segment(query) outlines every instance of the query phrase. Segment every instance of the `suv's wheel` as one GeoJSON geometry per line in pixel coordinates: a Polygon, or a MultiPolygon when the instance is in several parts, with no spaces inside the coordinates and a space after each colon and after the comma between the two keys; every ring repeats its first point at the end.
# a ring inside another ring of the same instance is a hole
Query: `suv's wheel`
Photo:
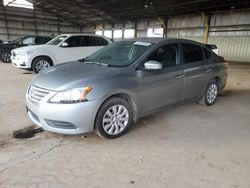
{"type": "Polygon", "coordinates": [[[111,98],[103,104],[99,110],[96,118],[95,127],[95,132],[100,136],[105,138],[112,139],[122,136],[127,130],[131,124],[132,122],[132,117],[133,115],[131,107],[129,103],[123,99],[119,98],[111,98]]]}
{"type": "Polygon", "coordinates": [[[215,103],[216,100],[218,95],[219,90],[217,82],[214,80],[212,80],[208,85],[206,90],[203,96],[199,102],[202,104],[209,106],[210,106],[215,103]]]}
{"type": "Polygon", "coordinates": [[[11,58],[9,57],[11,57],[11,53],[9,52],[2,52],[1,57],[2,61],[6,63],[10,63],[11,62],[11,58]]]}
{"type": "Polygon", "coordinates": [[[32,70],[37,73],[44,69],[48,68],[48,67],[52,66],[52,63],[50,59],[46,57],[37,57],[39,58],[35,58],[32,63],[32,70]]]}

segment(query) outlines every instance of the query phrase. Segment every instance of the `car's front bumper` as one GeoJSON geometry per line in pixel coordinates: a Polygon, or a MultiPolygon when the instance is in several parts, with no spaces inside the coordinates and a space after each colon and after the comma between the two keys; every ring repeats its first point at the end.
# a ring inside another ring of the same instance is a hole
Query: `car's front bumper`
{"type": "Polygon", "coordinates": [[[91,132],[94,130],[95,117],[99,107],[99,100],[70,104],[55,104],[46,102],[56,93],[52,92],[46,96],[37,104],[31,101],[27,93],[26,95],[26,99],[27,111],[30,118],[34,123],[42,127],[44,130],[57,133],[66,134],[77,134],[91,132]]]}
{"type": "Polygon", "coordinates": [[[14,56],[12,54],[11,59],[12,65],[18,68],[31,68],[31,58],[26,56],[22,56],[18,55],[14,56]]]}

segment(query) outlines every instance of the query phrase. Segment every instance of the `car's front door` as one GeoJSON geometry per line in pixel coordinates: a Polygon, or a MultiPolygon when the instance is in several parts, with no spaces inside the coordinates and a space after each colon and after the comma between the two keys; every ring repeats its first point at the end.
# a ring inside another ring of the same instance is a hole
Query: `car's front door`
{"type": "Polygon", "coordinates": [[[167,44],[160,47],[156,50],[149,56],[147,60],[153,60],[161,62],[163,67],[162,70],[142,70],[141,79],[141,95],[142,109],[142,113],[147,113],[156,109],[172,104],[179,102],[183,99],[184,79],[184,74],[183,65],[180,64],[179,47],[179,43],[174,43],[170,44],[167,44]]]}
{"type": "Polygon", "coordinates": [[[56,58],[58,63],[63,63],[71,61],[79,60],[79,54],[81,51],[81,36],[72,36],[65,40],[65,44],[66,43],[68,44],[65,46],[62,45],[57,47],[55,54],[56,54],[56,58]]]}
{"type": "Polygon", "coordinates": [[[191,99],[195,99],[199,97],[207,86],[207,85],[209,81],[212,69],[212,64],[209,64],[207,60],[205,60],[204,55],[202,48],[199,45],[187,43],[182,43],[181,46],[182,55],[182,59],[184,66],[184,71],[186,79],[185,80],[184,95],[184,99],[188,100],[191,99]]]}

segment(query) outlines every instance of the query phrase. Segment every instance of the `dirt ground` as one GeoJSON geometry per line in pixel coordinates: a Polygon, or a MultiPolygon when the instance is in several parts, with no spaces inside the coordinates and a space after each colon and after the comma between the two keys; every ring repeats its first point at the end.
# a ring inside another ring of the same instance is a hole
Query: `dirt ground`
{"type": "Polygon", "coordinates": [[[43,188],[50,187],[70,187],[74,188],[81,187],[113,187],[184,188],[250,188],[250,182],[250,70],[250,66],[231,64],[229,72],[229,80],[223,96],[219,97],[215,105],[206,107],[193,103],[174,107],[162,112],[151,115],[142,119],[130,129],[128,133],[119,139],[111,140],[101,139],[93,134],[74,136],[66,136],[45,132],[40,133],[29,139],[17,140],[12,138],[12,131],[21,128],[32,125],[26,114],[24,97],[26,89],[34,74],[25,74],[29,71],[16,69],[9,64],[0,63],[0,170],[0,187],[39,187],[43,188]]]}

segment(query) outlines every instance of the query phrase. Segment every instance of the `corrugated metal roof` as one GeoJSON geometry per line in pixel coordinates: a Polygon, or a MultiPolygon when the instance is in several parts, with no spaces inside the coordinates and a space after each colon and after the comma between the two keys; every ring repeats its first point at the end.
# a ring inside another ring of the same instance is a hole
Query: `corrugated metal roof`
{"type": "Polygon", "coordinates": [[[216,12],[227,11],[232,11],[246,9],[250,9],[250,0],[218,0],[214,1],[210,0],[101,0],[103,1],[97,0],[27,0],[33,3],[35,7],[43,8],[46,11],[56,15],[60,18],[62,18],[69,22],[77,24],[83,26],[108,23],[112,24],[119,23],[126,20],[135,20],[147,18],[170,17],[180,15],[200,14],[203,13],[207,14],[216,12]]]}

